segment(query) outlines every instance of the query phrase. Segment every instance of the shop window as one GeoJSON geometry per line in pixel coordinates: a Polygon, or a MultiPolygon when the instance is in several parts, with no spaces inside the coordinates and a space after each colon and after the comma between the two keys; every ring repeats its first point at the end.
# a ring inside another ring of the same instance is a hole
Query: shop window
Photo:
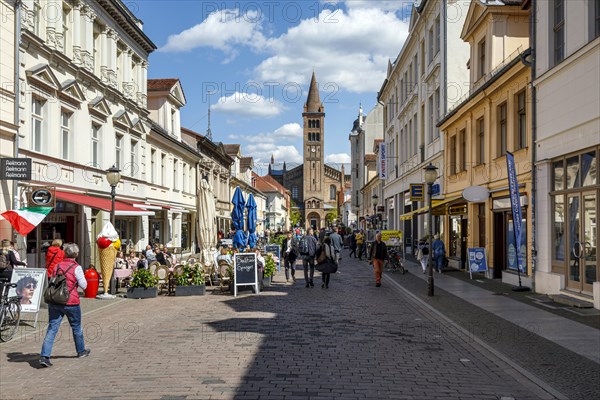
{"type": "Polygon", "coordinates": [[[507,268],[511,270],[517,270],[517,256],[516,251],[519,251],[519,268],[522,272],[527,270],[527,223],[525,218],[522,219],[520,244],[516,245],[514,227],[512,216],[508,221],[506,254],[507,268]]]}
{"type": "Polygon", "coordinates": [[[579,175],[579,156],[575,156],[567,159],[566,172],[566,189],[572,189],[580,186],[579,175]]]}
{"type": "Polygon", "coordinates": [[[553,260],[560,261],[565,261],[565,242],[566,238],[565,233],[565,218],[564,195],[553,196],[553,209],[552,234],[553,246],[552,248],[553,260]]]}
{"type": "Polygon", "coordinates": [[[189,214],[182,214],[181,231],[181,250],[184,251],[189,250],[191,247],[190,233],[192,232],[192,228],[191,215],[189,214]]]}
{"type": "Polygon", "coordinates": [[[581,170],[583,186],[597,185],[597,159],[594,151],[592,151],[581,155],[581,170]]]}
{"type": "Polygon", "coordinates": [[[553,163],[553,190],[556,191],[564,190],[564,172],[565,172],[563,159],[559,161],[553,163]]]}

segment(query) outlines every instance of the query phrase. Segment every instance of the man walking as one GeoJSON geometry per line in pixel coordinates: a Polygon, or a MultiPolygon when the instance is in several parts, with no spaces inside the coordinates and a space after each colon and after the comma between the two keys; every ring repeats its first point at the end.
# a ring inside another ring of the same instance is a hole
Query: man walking
{"type": "Polygon", "coordinates": [[[335,229],[331,235],[330,233],[331,245],[334,249],[335,255],[335,260],[337,264],[338,262],[338,273],[339,271],[339,264],[340,254],[343,247],[343,240],[340,234],[339,234],[335,229]]]}
{"type": "Polygon", "coordinates": [[[365,241],[364,231],[361,229],[356,235],[356,240],[358,255],[359,260],[362,260],[362,256],[365,250],[364,247],[364,239],[365,241]]]}
{"type": "Polygon", "coordinates": [[[309,228],[306,233],[300,241],[299,247],[301,258],[302,256],[303,262],[304,276],[306,284],[305,287],[314,287],[313,279],[314,277],[315,262],[315,258],[319,245],[318,241],[315,237],[313,228],[309,228]],[[310,268],[310,276],[309,273],[309,266],[310,268]]]}
{"type": "Polygon", "coordinates": [[[377,233],[376,237],[376,241],[372,245],[369,257],[371,262],[368,262],[373,264],[376,282],[376,286],[379,287],[381,286],[381,282],[383,266],[384,261],[387,259],[387,248],[386,244],[381,241],[382,237],[381,233],[377,233]]]}
{"type": "Polygon", "coordinates": [[[295,262],[297,258],[297,248],[298,244],[296,238],[293,236],[291,231],[288,231],[286,238],[282,242],[282,249],[284,253],[284,265],[285,269],[286,281],[289,282],[290,276],[290,272],[293,283],[295,281],[295,262]]]}

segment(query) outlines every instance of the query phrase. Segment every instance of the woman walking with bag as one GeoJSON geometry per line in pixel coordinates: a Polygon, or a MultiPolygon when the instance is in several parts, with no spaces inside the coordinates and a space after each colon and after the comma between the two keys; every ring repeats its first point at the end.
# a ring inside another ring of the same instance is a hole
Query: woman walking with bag
{"type": "Polygon", "coordinates": [[[322,274],[322,288],[328,288],[329,286],[331,273],[337,273],[337,266],[338,266],[336,253],[331,244],[331,238],[328,236],[324,238],[322,251],[325,251],[326,258],[324,262],[318,265],[318,269],[322,274]]]}
{"type": "Polygon", "coordinates": [[[55,267],[52,277],[54,277],[60,272],[65,275],[69,296],[65,305],[59,304],[48,304],[49,320],[48,329],[42,346],[40,364],[43,368],[52,366],[50,358],[54,341],[60,327],[64,315],[66,315],[70,324],[78,358],[86,357],[90,354],[90,350],[85,348],[83,332],[81,324],[81,313],[78,287],[85,289],[87,285],[82,268],[75,260],[79,253],[79,249],[77,245],[73,243],[68,243],[64,246],[65,260],[55,267]]]}

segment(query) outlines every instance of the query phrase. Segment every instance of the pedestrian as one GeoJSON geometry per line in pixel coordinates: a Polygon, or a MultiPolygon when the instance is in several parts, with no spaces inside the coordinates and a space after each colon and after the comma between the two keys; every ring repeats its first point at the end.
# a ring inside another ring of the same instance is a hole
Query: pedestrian
{"type": "Polygon", "coordinates": [[[57,265],[64,260],[64,252],[62,249],[63,241],[60,239],[53,239],[51,246],[47,249],[45,258],[46,262],[46,267],[48,279],[51,276],[56,266],[57,265]]]}
{"type": "Polygon", "coordinates": [[[376,241],[372,244],[370,254],[369,253],[370,265],[372,262],[374,270],[376,283],[376,287],[381,287],[381,282],[383,266],[384,261],[387,259],[387,248],[386,244],[382,241],[382,237],[381,233],[376,233],[376,241]]]}
{"type": "Polygon", "coordinates": [[[293,282],[295,282],[295,262],[297,258],[298,251],[297,249],[298,245],[297,241],[293,236],[291,231],[288,231],[286,235],[282,242],[282,248],[284,252],[284,266],[285,270],[286,282],[289,282],[290,276],[293,282]]]}
{"type": "Polygon", "coordinates": [[[429,258],[429,246],[427,240],[423,239],[422,238],[419,242],[417,247],[416,258],[420,263],[422,268],[423,274],[425,274],[427,269],[427,266],[429,258]]]}
{"type": "Polygon", "coordinates": [[[305,282],[306,282],[305,287],[314,287],[313,278],[314,278],[315,260],[316,254],[319,247],[319,243],[315,237],[313,228],[309,228],[306,233],[300,241],[299,245],[300,255],[302,256],[305,282]],[[309,267],[310,269],[310,276],[309,273],[309,267]]]}
{"type": "Polygon", "coordinates": [[[66,243],[64,250],[65,259],[57,265],[56,269],[53,273],[54,276],[59,270],[63,272],[67,281],[67,286],[70,294],[66,305],[54,304],[48,304],[49,321],[46,335],[42,346],[40,364],[43,368],[52,366],[50,358],[54,341],[60,327],[63,318],[66,314],[71,327],[77,355],[78,358],[86,357],[90,354],[90,350],[85,348],[84,337],[81,322],[81,312],[78,288],[86,289],[87,285],[82,268],[75,260],[79,254],[79,249],[77,245],[73,243],[66,243]]]}
{"type": "Polygon", "coordinates": [[[334,246],[333,248],[331,236],[329,236],[324,238],[323,246],[322,251],[324,251],[327,257],[327,261],[319,266],[320,270],[322,273],[322,288],[329,288],[330,278],[332,272],[335,272],[334,269],[337,269],[338,262],[337,261],[334,246]]]}
{"type": "MultiPolygon", "coordinates": [[[[3,279],[11,280],[13,267],[9,260],[10,246],[10,241],[6,240],[2,240],[0,250],[0,278],[3,279]]],[[[1,288],[0,294],[2,294],[4,286],[0,282],[0,290],[1,288]]]]}
{"type": "Polygon", "coordinates": [[[324,227],[322,227],[319,232],[318,239],[320,244],[322,244],[326,235],[326,231],[324,227]]]}
{"type": "Polygon", "coordinates": [[[364,244],[365,237],[364,235],[364,231],[361,229],[356,235],[356,239],[358,255],[359,260],[362,260],[362,256],[365,251],[364,244]]]}
{"type": "Polygon", "coordinates": [[[18,249],[19,251],[17,244],[13,241],[11,241],[10,244],[10,249],[13,253],[15,255],[15,259],[18,261],[21,261],[21,259],[18,249]]]}
{"type": "Polygon", "coordinates": [[[356,236],[356,232],[353,231],[350,237],[350,250],[349,257],[353,257],[352,256],[354,253],[354,258],[357,258],[356,252],[357,248],[356,236]]]}
{"type": "Polygon", "coordinates": [[[343,240],[340,234],[334,229],[333,233],[329,236],[331,240],[331,244],[333,248],[335,253],[334,255],[334,259],[337,264],[339,264],[340,256],[341,251],[343,247],[343,240]]]}
{"type": "Polygon", "coordinates": [[[444,265],[445,255],[446,252],[444,242],[440,238],[439,233],[434,235],[434,240],[432,244],[432,248],[434,260],[434,266],[438,273],[442,273],[442,269],[444,265]]]}

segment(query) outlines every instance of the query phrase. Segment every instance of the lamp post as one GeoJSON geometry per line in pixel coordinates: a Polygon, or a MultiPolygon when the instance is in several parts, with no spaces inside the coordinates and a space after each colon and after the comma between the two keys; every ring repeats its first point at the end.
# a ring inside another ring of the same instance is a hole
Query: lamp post
{"type": "Polygon", "coordinates": [[[379,196],[376,194],[375,193],[372,197],[372,201],[374,208],[374,215],[373,213],[374,221],[374,226],[376,230],[377,228],[377,208],[379,196]]]}
{"type": "Polygon", "coordinates": [[[433,276],[432,255],[432,195],[432,188],[433,184],[437,178],[437,167],[436,167],[430,163],[424,169],[425,181],[428,187],[428,201],[429,205],[428,222],[428,244],[429,248],[428,257],[428,296],[432,297],[434,294],[434,280],[433,276]]]}
{"type": "MultiPolygon", "coordinates": [[[[110,221],[114,228],[115,225],[115,207],[116,187],[121,179],[120,170],[114,165],[107,170],[106,177],[107,181],[111,187],[111,204],[110,221]]],[[[116,285],[114,272],[111,277],[110,288],[110,294],[116,294],[116,285]]]]}

